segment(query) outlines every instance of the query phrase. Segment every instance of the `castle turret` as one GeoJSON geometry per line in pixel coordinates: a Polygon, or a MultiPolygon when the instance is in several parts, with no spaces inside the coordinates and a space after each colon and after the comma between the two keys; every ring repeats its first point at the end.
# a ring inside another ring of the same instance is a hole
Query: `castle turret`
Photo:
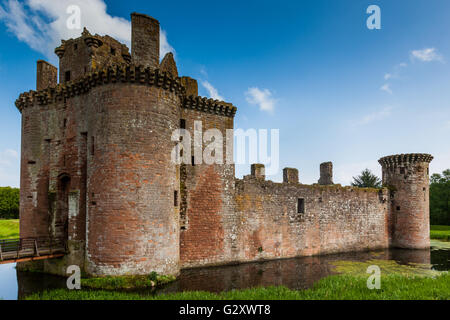
{"type": "Polygon", "coordinates": [[[402,154],[385,157],[379,160],[382,167],[383,180],[383,184],[391,189],[391,205],[388,220],[390,246],[403,248],[418,249],[428,248],[430,246],[429,227],[429,164],[433,158],[430,154],[402,154]]]}
{"type": "Polygon", "coordinates": [[[55,49],[55,53],[59,56],[59,83],[65,83],[78,80],[85,76],[91,72],[113,65],[118,65],[129,64],[132,59],[127,46],[108,36],[101,36],[97,34],[92,35],[85,27],[80,38],[63,40],[60,46],[55,49]]]}

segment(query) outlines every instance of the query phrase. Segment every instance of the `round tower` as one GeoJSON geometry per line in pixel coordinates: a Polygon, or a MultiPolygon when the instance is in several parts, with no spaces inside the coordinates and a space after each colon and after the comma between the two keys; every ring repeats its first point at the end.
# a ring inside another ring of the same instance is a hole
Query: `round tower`
{"type": "Polygon", "coordinates": [[[159,21],[143,14],[132,14],[132,32],[133,38],[132,59],[133,63],[107,67],[99,76],[105,80],[90,90],[86,97],[87,130],[89,150],[87,185],[88,202],[87,217],[86,272],[93,275],[124,275],[149,274],[154,271],[166,275],[176,275],[180,272],[179,257],[180,228],[179,223],[179,195],[180,191],[179,168],[172,160],[171,156],[176,143],[171,138],[174,131],[179,128],[181,99],[184,91],[180,79],[157,69],[159,62],[159,21]]]}
{"type": "Polygon", "coordinates": [[[432,160],[433,156],[426,154],[402,154],[383,157],[379,161],[382,167],[383,185],[391,189],[391,205],[388,217],[389,238],[390,246],[395,247],[415,249],[421,249],[428,248],[430,244],[429,207],[429,164],[432,160]]]}
{"type": "MultiPolygon", "coordinates": [[[[178,202],[180,187],[178,166],[172,162],[171,153],[176,144],[170,140],[173,133],[179,126],[180,95],[160,87],[131,83],[113,83],[96,87],[89,94],[87,103],[90,116],[88,120],[89,148],[89,156],[87,185],[88,195],[87,226],[87,273],[93,275],[108,275],[149,274],[154,271],[166,275],[177,275],[179,271],[179,206],[178,202]]],[[[164,80],[147,69],[147,76],[154,78],[154,82],[164,84],[164,80]]]]}

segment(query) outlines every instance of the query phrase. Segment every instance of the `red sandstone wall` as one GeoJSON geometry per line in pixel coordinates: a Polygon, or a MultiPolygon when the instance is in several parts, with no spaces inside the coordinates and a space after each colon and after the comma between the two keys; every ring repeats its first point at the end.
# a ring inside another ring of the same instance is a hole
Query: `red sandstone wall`
{"type": "Polygon", "coordinates": [[[22,113],[21,176],[20,201],[20,236],[24,238],[31,237],[44,236],[48,235],[48,225],[49,223],[47,197],[42,198],[37,196],[47,189],[48,183],[48,158],[42,149],[42,142],[44,133],[41,126],[41,113],[38,107],[26,108],[22,113]]]}
{"type": "Polygon", "coordinates": [[[85,200],[86,188],[85,180],[86,176],[86,142],[83,136],[84,100],[83,96],[70,99],[62,100],[43,106],[35,104],[22,110],[22,124],[21,193],[21,237],[62,237],[66,239],[72,254],[65,256],[63,264],[47,262],[43,263],[47,271],[61,274],[65,274],[64,264],[76,264],[83,268],[84,257],[85,223],[86,204],[85,200]],[[67,188],[66,198],[63,199],[60,191],[62,175],[70,179],[67,188]]]}
{"type": "MultiPolygon", "coordinates": [[[[195,166],[185,165],[182,169],[182,179],[186,192],[182,196],[185,200],[185,228],[181,230],[180,253],[181,267],[187,267],[224,263],[235,260],[235,241],[233,230],[237,224],[236,216],[234,212],[234,165],[227,164],[219,165],[200,164],[195,166]]],[[[187,109],[181,109],[181,118],[186,120],[186,128],[194,137],[194,121],[201,121],[203,132],[212,128],[219,129],[225,138],[227,129],[233,129],[233,118],[187,109]]],[[[224,156],[225,158],[226,143],[224,139],[224,156]]]]}
{"type": "Polygon", "coordinates": [[[85,259],[85,240],[87,240],[87,250],[88,271],[94,274],[148,273],[153,271],[176,274],[179,269],[179,208],[174,206],[174,191],[179,189],[178,167],[171,164],[171,149],[175,144],[170,142],[172,131],[179,127],[179,95],[170,91],[147,86],[118,84],[101,86],[91,90],[88,95],[81,95],[40,106],[36,105],[23,108],[21,184],[21,237],[64,236],[69,242],[70,253],[62,260],[49,260],[44,263],[46,272],[65,274],[65,266],[73,264],[83,267],[85,259]],[[61,208],[61,175],[70,178],[65,206],[61,208]]]}
{"type": "Polygon", "coordinates": [[[430,155],[431,159],[424,161],[416,161],[412,158],[407,161],[405,160],[387,167],[387,163],[383,163],[383,183],[391,187],[392,193],[392,200],[389,218],[389,228],[390,244],[395,247],[420,249],[429,248],[430,244],[429,199],[429,162],[432,158],[430,155]]]}
{"type": "Polygon", "coordinates": [[[238,180],[236,187],[236,213],[239,217],[239,223],[237,232],[241,261],[251,261],[259,259],[267,259],[282,258],[369,249],[384,248],[388,247],[386,219],[388,213],[387,190],[381,197],[377,191],[352,188],[345,188],[338,186],[308,186],[296,184],[283,184],[266,181],[260,181],[247,176],[244,180],[238,180]],[[305,202],[305,214],[297,213],[297,198],[303,198],[305,202]]]}
{"type": "Polygon", "coordinates": [[[167,90],[139,85],[110,84],[93,89],[89,96],[88,138],[90,145],[88,176],[87,260],[89,272],[95,274],[147,274],[153,271],[163,274],[177,274],[179,270],[179,215],[178,208],[174,206],[174,191],[179,191],[178,168],[171,163],[171,152],[176,143],[170,142],[172,131],[178,128],[179,120],[179,96],[167,90]]]}

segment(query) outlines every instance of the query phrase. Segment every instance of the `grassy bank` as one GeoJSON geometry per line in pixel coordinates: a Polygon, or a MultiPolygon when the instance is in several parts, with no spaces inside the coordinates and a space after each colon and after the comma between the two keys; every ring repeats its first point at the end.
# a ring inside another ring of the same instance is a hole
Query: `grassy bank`
{"type": "Polygon", "coordinates": [[[169,276],[159,275],[154,272],[149,275],[127,276],[109,277],[95,278],[91,278],[81,279],[81,284],[83,288],[107,290],[130,289],[139,289],[154,288],[165,284],[175,280],[175,277],[169,276]]]}
{"type": "Polygon", "coordinates": [[[430,237],[431,239],[435,239],[447,241],[450,241],[450,226],[438,225],[433,225],[431,226],[430,237]]]}
{"type": "Polygon", "coordinates": [[[62,289],[49,291],[29,296],[27,300],[401,300],[405,299],[420,300],[450,300],[450,275],[446,273],[436,277],[411,277],[394,274],[381,277],[381,290],[369,290],[366,285],[367,277],[347,275],[340,275],[328,277],[316,283],[313,288],[306,290],[293,290],[283,287],[256,288],[243,290],[235,290],[218,294],[207,292],[189,292],[169,294],[154,296],[148,296],[131,293],[112,291],[91,291],[87,290],[71,291],[62,289]]]}
{"type": "Polygon", "coordinates": [[[19,220],[0,220],[0,239],[11,239],[18,238],[19,236],[19,220]]]}

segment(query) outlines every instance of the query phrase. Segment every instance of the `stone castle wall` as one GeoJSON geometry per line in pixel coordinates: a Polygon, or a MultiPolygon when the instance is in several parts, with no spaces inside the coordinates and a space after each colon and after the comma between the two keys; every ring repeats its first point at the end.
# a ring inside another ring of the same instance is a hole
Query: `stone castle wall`
{"type": "MultiPolygon", "coordinates": [[[[197,155],[192,151],[194,165],[182,165],[182,187],[184,191],[182,197],[185,207],[182,218],[183,224],[181,232],[180,252],[181,266],[189,267],[207,264],[216,264],[233,261],[233,245],[232,231],[236,223],[236,218],[234,212],[234,164],[219,164],[209,165],[199,160],[197,155]]],[[[187,130],[193,134],[195,121],[202,126],[201,132],[211,129],[218,129],[225,138],[227,129],[233,129],[233,117],[213,114],[197,110],[183,108],[181,111],[182,117],[185,121],[187,130]]],[[[224,138],[222,150],[226,151],[226,142],[224,138]]]]}
{"type": "Polygon", "coordinates": [[[388,247],[387,230],[387,218],[389,206],[387,190],[363,189],[338,186],[303,185],[296,183],[276,183],[269,181],[263,181],[252,176],[248,176],[241,180],[237,180],[236,187],[236,212],[240,222],[236,229],[241,261],[253,261],[259,259],[272,259],[325,254],[348,251],[358,251],[388,247]]]}

